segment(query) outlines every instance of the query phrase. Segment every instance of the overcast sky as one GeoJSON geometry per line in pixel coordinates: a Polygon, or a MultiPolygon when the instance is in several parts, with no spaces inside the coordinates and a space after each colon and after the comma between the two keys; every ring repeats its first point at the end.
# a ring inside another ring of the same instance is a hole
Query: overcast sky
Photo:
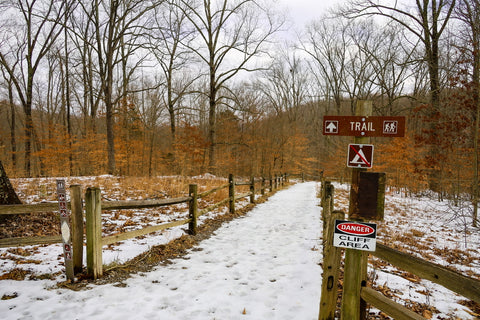
{"type": "Polygon", "coordinates": [[[279,10],[285,9],[287,13],[295,24],[296,29],[302,29],[305,24],[317,18],[326,13],[329,8],[335,7],[342,4],[346,2],[346,0],[277,0],[279,4],[279,10]]]}

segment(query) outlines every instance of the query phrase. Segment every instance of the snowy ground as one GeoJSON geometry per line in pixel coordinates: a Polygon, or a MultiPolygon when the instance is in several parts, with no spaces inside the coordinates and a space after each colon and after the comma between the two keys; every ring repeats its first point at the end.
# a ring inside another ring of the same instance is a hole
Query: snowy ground
{"type": "MultiPolygon", "coordinates": [[[[158,267],[151,272],[137,275],[121,283],[105,285],[89,285],[88,290],[78,292],[57,288],[56,284],[64,279],[62,274],[54,280],[0,280],[0,314],[2,319],[124,319],[256,319],[317,319],[321,281],[321,229],[319,200],[316,196],[318,185],[311,182],[296,185],[275,194],[265,203],[258,205],[245,216],[222,226],[215,234],[190,251],[184,258],[175,260],[173,264],[158,267]]],[[[469,228],[469,221],[456,210],[426,198],[405,198],[390,193],[386,200],[385,222],[379,224],[379,240],[387,244],[398,245],[404,250],[440,264],[455,268],[472,277],[479,278],[480,256],[477,249],[480,242],[479,230],[469,228]]],[[[433,310],[431,319],[476,319],[474,314],[458,302],[465,299],[437,285],[402,273],[389,266],[377,262],[368,269],[375,278],[375,285],[400,303],[433,310]]],[[[24,262],[42,260],[41,264],[20,262],[6,258],[13,255],[11,249],[0,249],[0,275],[14,268],[28,268],[39,274],[61,270],[60,246],[52,245],[44,247],[27,247],[23,249],[35,251],[34,256],[28,256],[24,262]]],[[[127,260],[150,246],[171,240],[184,233],[180,227],[142,239],[126,241],[112,250],[104,250],[104,263],[127,260]]],[[[347,186],[336,185],[336,208],[345,210],[348,202],[347,186]]]]}
{"type": "Polygon", "coordinates": [[[319,242],[320,233],[318,200],[315,195],[315,182],[296,185],[271,197],[267,203],[260,204],[244,217],[230,222],[218,230],[214,236],[204,241],[183,259],[176,260],[172,265],[159,267],[150,273],[135,276],[124,282],[126,286],[118,287],[114,285],[92,286],[90,290],[75,292],[64,289],[46,289],[55,286],[55,281],[23,281],[3,280],[0,287],[0,295],[11,295],[15,292],[18,297],[0,302],[0,313],[4,319],[117,319],[121,318],[142,319],[317,319],[321,278],[319,242]]]}

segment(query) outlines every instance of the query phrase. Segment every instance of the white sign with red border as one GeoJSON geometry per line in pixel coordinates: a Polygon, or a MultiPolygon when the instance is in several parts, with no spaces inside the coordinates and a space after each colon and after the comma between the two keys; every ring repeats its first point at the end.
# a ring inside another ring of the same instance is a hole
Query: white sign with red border
{"type": "Polygon", "coordinates": [[[376,251],[376,224],[352,221],[340,220],[335,220],[334,238],[333,245],[336,247],[367,251],[376,251]]]}

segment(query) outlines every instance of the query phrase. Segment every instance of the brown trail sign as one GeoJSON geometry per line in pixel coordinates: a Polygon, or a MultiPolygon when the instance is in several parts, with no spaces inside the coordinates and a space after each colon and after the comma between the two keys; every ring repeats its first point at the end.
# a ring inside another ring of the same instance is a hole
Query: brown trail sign
{"type": "Polygon", "coordinates": [[[324,116],[323,121],[323,134],[326,135],[344,136],[365,137],[403,137],[405,134],[405,117],[401,116],[324,116]]]}

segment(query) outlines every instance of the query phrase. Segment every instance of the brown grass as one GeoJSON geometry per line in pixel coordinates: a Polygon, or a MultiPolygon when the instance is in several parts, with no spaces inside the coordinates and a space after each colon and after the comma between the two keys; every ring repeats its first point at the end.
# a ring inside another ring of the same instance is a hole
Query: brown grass
{"type": "MultiPolygon", "coordinates": [[[[88,187],[100,187],[103,200],[124,200],[161,199],[188,196],[189,184],[197,183],[199,192],[207,191],[228,183],[226,178],[193,178],[177,176],[171,177],[132,177],[98,176],[96,177],[73,177],[65,178],[67,186],[77,184],[81,185],[83,195],[88,187]]],[[[8,221],[0,224],[0,238],[21,237],[42,236],[59,234],[59,218],[57,212],[26,215],[18,215],[9,217],[8,221]]],[[[56,178],[33,178],[31,179],[12,179],[12,183],[23,203],[37,203],[45,201],[56,201],[56,178]]],[[[130,220],[137,216],[138,210],[117,210],[104,212],[106,218],[123,221],[121,226],[104,224],[104,231],[108,234],[122,231],[127,227],[132,227],[134,223],[130,220]]],[[[140,217],[142,223],[146,224],[151,220],[165,220],[160,217],[177,212],[184,212],[186,208],[179,206],[171,206],[169,207],[159,207],[151,209],[143,209],[145,217],[140,217]]],[[[200,208],[216,203],[228,197],[228,188],[225,188],[199,201],[200,208]]],[[[244,187],[238,187],[236,192],[244,192],[244,187]]]]}
{"type": "MultiPolygon", "coordinates": [[[[197,184],[200,192],[212,189],[226,183],[228,179],[222,178],[196,178],[176,176],[172,177],[129,177],[107,176],[96,176],[94,177],[69,177],[65,178],[67,186],[77,184],[82,185],[82,194],[89,187],[97,187],[102,189],[102,197],[114,200],[139,199],[159,199],[180,197],[188,195],[188,188],[189,184],[197,184]]],[[[56,178],[32,178],[30,179],[12,179],[11,182],[23,203],[33,203],[45,201],[56,201],[56,178]]]]}

